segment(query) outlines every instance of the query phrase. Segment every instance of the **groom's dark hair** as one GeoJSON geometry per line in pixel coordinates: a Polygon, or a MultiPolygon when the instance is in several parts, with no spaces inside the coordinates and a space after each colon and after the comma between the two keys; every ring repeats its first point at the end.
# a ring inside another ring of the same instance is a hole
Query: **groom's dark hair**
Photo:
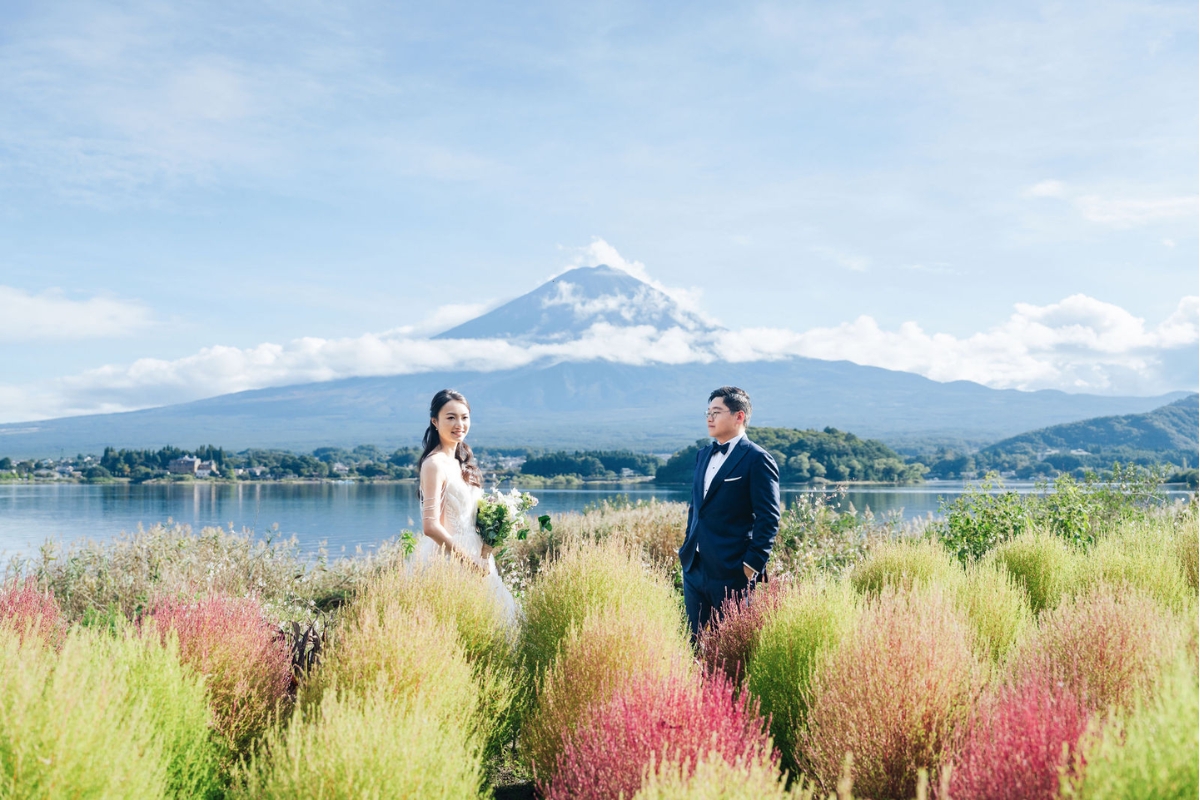
{"type": "Polygon", "coordinates": [[[709,396],[709,402],[716,398],[720,397],[726,407],[731,413],[744,412],[747,422],[752,414],[752,406],[749,396],[743,389],[733,386],[723,386],[712,391],[709,396]]]}

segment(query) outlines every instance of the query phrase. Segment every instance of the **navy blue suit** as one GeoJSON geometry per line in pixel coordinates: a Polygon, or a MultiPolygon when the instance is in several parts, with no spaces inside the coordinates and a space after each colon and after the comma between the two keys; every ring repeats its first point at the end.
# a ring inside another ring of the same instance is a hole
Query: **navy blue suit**
{"type": "Polygon", "coordinates": [[[743,564],[763,575],[780,524],[779,467],[769,453],[743,436],[730,451],[712,481],[708,493],[704,494],[704,476],[714,449],[712,445],[698,452],[684,543],[679,552],[683,575],[685,605],[693,635],[697,635],[728,594],[744,591],[748,584],[743,564]]]}

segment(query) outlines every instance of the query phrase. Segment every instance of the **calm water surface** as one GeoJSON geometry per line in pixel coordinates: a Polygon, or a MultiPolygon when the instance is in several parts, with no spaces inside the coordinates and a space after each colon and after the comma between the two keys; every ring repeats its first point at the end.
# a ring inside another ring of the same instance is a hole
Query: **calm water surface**
{"type": "MultiPolygon", "coordinates": [[[[358,546],[368,551],[377,544],[419,524],[420,509],[415,484],[256,483],[252,484],[192,484],[115,485],[68,484],[0,485],[0,555],[29,555],[47,540],[70,542],[86,538],[105,540],[123,532],[169,520],[199,528],[209,526],[244,528],[263,536],[275,529],[284,536],[295,535],[305,550],[315,551],[324,541],[331,554],[354,553],[358,546]]],[[[878,515],[895,511],[910,519],[939,511],[940,500],[962,494],[963,483],[944,481],[911,486],[855,486],[845,499],[860,511],[869,508],[878,515]]],[[[585,488],[530,490],[540,499],[539,512],[581,512],[587,505],[623,494],[632,498],[687,502],[689,487],[659,487],[644,483],[589,485],[585,488]]],[[[782,487],[785,503],[814,490],[806,487],[782,487]]],[[[1029,491],[1033,484],[1010,484],[1010,488],[1029,491]]]]}

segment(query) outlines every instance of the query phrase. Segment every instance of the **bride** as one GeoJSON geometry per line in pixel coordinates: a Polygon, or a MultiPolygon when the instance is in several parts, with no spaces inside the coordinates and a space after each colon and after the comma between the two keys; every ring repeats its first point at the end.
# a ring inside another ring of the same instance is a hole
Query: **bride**
{"type": "Polygon", "coordinates": [[[423,438],[423,453],[419,462],[423,535],[415,555],[416,561],[424,563],[444,554],[458,557],[482,575],[503,609],[510,624],[515,620],[515,601],[498,574],[491,548],[485,545],[475,529],[477,503],[482,494],[480,471],[470,447],[464,441],[470,427],[470,407],[462,393],[446,389],[435,394],[430,407],[430,423],[423,438]]]}

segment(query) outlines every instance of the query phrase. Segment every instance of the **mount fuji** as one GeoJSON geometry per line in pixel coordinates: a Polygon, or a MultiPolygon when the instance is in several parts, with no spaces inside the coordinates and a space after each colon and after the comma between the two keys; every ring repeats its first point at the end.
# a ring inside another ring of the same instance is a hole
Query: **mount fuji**
{"type": "Polygon", "coordinates": [[[711,388],[726,384],[742,385],[754,399],[754,424],[806,428],[832,426],[900,446],[917,440],[985,444],[1034,429],[1095,417],[1147,412],[1188,394],[1181,391],[1155,397],[1123,397],[992,389],[971,381],[937,382],[918,375],[856,364],[791,356],[737,361],[733,335],[663,290],[623,270],[602,266],[576,268],[493,310],[417,344],[473,353],[516,351],[523,360],[505,369],[456,369],[342,379],[258,389],[143,410],[0,425],[0,456],[44,456],[61,452],[97,452],[105,446],[150,447],[212,443],[230,448],[271,447],[305,450],[320,446],[371,443],[389,447],[416,444],[425,426],[429,399],[439,388],[454,387],[471,399],[475,424],[471,440],[480,445],[568,448],[621,447],[667,453],[705,434],[700,414],[711,388]]]}

